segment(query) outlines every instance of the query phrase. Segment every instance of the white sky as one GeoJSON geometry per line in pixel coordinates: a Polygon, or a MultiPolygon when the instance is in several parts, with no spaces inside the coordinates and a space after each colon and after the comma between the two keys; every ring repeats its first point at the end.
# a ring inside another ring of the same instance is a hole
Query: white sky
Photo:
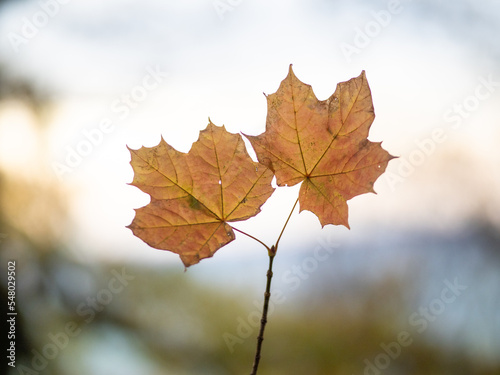
{"type": "MultiPolygon", "coordinates": [[[[32,118],[18,106],[8,105],[0,110],[0,164],[24,174],[38,173],[57,182],[70,193],[72,249],[77,257],[97,256],[179,262],[177,256],[150,249],[125,228],[133,219],[133,209],[148,203],[149,196],[126,184],[133,179],[126,144],[133,148],[157,145],[161,135],[177,149],[186,152],[210,119],[217,125],[224,124],[229,131],[258,134],[264,131],[266,108],[264,95],[276,91],[291,62],[299,79],[312,85],[318,99],[328,98],[339,81],[345,81],[366,70],[377,114],[369,138],[374,141],[384,141],[383,147],[401,159],[390,163],[387,173],[398,174],[402,164],[417,150],[416,142],[430,137],[435,128],[443,129],[446,140],[425,158],[424,163],[395,185],[382,176],[374,187],[379,194],[359,196],[349,202],[351,231],[331,227],[322,229],[312,213],[295,215],[283,240],[290,246],[299,239],[314,238],[334,231],[340,235],[362,235],[363,228],[386,225],[392,227],[431,226],[448,229],[486,205],[491,215],[497,215],[500,202],[496,195],[500,185],[498,174],[490,171],[500,165],[500,106],[500,85],[493,86],[487,97],[464,103],[484,80],[500,81],[500,48],[498,44],[500,7],[496,2],[401,1],[399,12],[387,18],[387,1],[353,1],[340,6],[335,1],[284,1],[242,0],[220,18],[213,5],[228,2],[207,0],[154,2],[74,0],[60,7],[39,31],[15,52],[11,42],[13,33],[21,34],[26,18],[34,23],[41,6],[37,1],[13,2],[0,13],[0,59],[15,75],[26,77],[38,87],[55,93],[46,137],[49,155],[41,160],[32,118]],[[84,138],[82,131],[97,128],[103,119],[110,119],[114,127],[77,167],[59,181],[50,166],[55,162],[63,163],[70,147],[75,148],[84,138]],[[122,120],[111,104],[130,92],[148,75],[148,67],[166,72],[157,86],[122,120]],[[444,117],[456,104],[472,106],[455,130],[444,117]],[[359,29],[372,34],[366,47],[354,43],[359,29]],[[344,42],[360,49],[347,60],[341,48],[344,42]]],[[[272,244],[294,201],[295,189],[283,189],[264,206],[263,213],[247,222],[234,225],[272,244]]],[[[255,252],[256,244],[240,237],[220,256],[231,256],[233,248],[242,253],[255,252]]]]}

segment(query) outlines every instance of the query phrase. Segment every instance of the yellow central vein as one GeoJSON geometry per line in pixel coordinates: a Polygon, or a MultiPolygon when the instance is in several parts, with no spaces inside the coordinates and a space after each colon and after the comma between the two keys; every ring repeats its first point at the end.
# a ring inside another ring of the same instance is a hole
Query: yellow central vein
{"type": "MultiPolygon", "coordinates": [[[[331,147],[333,143],[344,126],[346,122],[348,117],[350,116],[352,109],[357,101],[361,91],[362,87],[363,84],[361,84],[358,92],[355,99],[344,120],[342,118],[342,106],[339,98],[339,105],[340,117],[341,125],[339,128],[338,132],[334,135],[333,134],[332,139],[328,146],[315,165],[312,170],[310,174],[314,173],[313,172],[319,164],[326,154],[331,147]]],[[[359,125],[356,129],[357,129],[364,124],[364,123],[359,125]]],[[[330,111],[330,105],[328,109],[328,115],[330,111]]],[[[354,130],[351,132],[350,133],[354,132],[354,130]]]]}
{"type": "Polygon", "coordinates": [[[307,172],[306,165],[300,139],[298,127],[297,116],[297,112],[295,108],[295,99],[292,80],[290,80],[290,85],[292,97],[292,105],[294,113],[295,130],[296,132],[297,137],[297,141],[299,148],[300,154],[302,159],[303,165],[304,170],[303,175],[307,175],[307,172]]]}
{"type": "Polygon", "coordinates": [[[216,161],[217,169],[219,176],[220,199],[221,201],[221,216],[220,220],[225,221],[224,208],[224,200],[223,187],[221,171],[217,149],[214,137],[213,135],[213,131],[211,131],[211,139],[213,144],[213,148],[216,161]]]}

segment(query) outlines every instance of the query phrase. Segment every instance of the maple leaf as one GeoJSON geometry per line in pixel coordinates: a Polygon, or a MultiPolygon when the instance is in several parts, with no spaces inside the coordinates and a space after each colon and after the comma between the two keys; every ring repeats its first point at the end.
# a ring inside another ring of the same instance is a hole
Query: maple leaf
{"type": "Polygon", "coordinates": [[[259,161],[268,167],[275,173],[278,186],[291,186],[302,182],[299,194],[300,211],[308,210],[316,214],[323,226],[327,224],[340,224],[349,228],[347,201],[357,195],[374,191],[373,186],[374,182],[385,170],[388,163],[393,157],[381,147],[381,143],[375,143],[367,140],[370,127],[375,117],[370,89],[364,71],[356,78],[338,84],[335,93],[324,101],[319,101],[314,94],[311,86],[303,83],[295,76],[291,64],[288,75],[281,83],[276,93],[267,96],[268,110],[265,132],[257,136],[247,136],[256,152],[259,161]]]}
{"type": "Polygon", "coordinates": [[[260,212],[260,207],[274,191],[271,185],[273,174],[267,167],[253,161],[247,153],[243,139],[240,135],[227,132],[224,126],[218,127],[210,121],[205,130],[200,131],[199,139],[194,143],[187,154],[177,151],[162,139],[158,145],[152,148],[142,147],[137,150],[130,149],[134,178],[131,184],[137,187],[151,196],[151,202],[144,207],[137,209],[135,217],[129,227],[133,234],[154,248],[168,250],[178,254],[186,267],[197,263],[204,258],[211,257],[217,250],[235,239],[234,231],[228,222],[245,220],[260,212]]]}

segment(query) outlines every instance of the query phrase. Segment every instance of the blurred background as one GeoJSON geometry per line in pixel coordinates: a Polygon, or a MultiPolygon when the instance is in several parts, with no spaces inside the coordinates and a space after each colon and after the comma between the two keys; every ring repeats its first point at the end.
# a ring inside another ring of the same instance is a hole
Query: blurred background
{"type": "MultiPolygon", "coordinates": [[[[177,149],[186,153],[210,119],[230,131],[256,135],[264,131],[267,107],[263,93],[275,93],[291,62],[298,78],[311,85],[321,101],[332,95],[337,83],[355,77],[365,70],[372,92],[376,115],[369,137],[400,158],[393,160],[374,186],[377,193],[357,197],[349,202],[350,230],[329,225],[322,229],[314,214],[295,212],[281,242],[275,264],[274,291],[259,374],[481,374],[500,374],[500,59],[500,4],[494,0],[420,1],[234,0],[151,1],[3,0],[0,6],[0,239],[3,306],[7,306],[7,261],[16,261],[17,312],[15,369],[3,362],[1,373],[66,375],[249,374],[253,360],[268,257],[263,246],[243,236],[186,272],[177,255],[148,247],[125,227],[133,220],[134,209],[148,204],[149,197],[130,184],[133,175],[127,147],[155,146],[162,136],[177,149]]],[[[295,200],[298,186],[276,190],[257,217],[234,225],[272,245],[295,200]]]]}

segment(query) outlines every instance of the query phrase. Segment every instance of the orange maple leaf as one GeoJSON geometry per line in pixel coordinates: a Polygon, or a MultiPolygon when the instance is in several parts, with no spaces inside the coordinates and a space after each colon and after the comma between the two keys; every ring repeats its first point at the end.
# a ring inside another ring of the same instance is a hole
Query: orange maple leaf
{"type": "Polygon", "coordinates": [[[348,227],[348,207],[346,201],[357,195],[374,191],[373,186],[374,182],[385,170],[388,163],[393,157],[381,147],[381,143],[370,142],[367,138],[370,126],[375,118],[371,94],[364,71],[356,78],[338,84],[335,93],[324,101],[318,101],[310,85],[304,84],[294,74],[290,64],[289,73],[281,83],[277,92],[267,96],[268,110],[265,132],[258,136],[247,136],[256,152],[259,161],[274,172],[279,186],[291,186],[302,182],[299,194],[300,210],[308,210],[316,214],[323,226],[327,224],[340,224],[348,227]]]}
{"type": "Polygon", "coordinates": [[[209,121],[207,128],[200,132],[200,136],[187,154],[177,151],[162,139],[158,146],[150,148],[142,147],[137,151],[129,148],[134,175],[132,184],[151,196],[151,201],[147,206],[137,209],[133,222],[128,226],[134,234],[152,247],[171,251],[178,254],[186,267],[197,263],[204,258],[211,257],[217,250],[235,239],[234,231],[228,222],[245,220],[260,212],[260,207],[274,191],[270,184],[274,174],[266,167],[253,161],[248,155],[241,135],[227,132],[224,127],[218,127],[209,121]]]}

